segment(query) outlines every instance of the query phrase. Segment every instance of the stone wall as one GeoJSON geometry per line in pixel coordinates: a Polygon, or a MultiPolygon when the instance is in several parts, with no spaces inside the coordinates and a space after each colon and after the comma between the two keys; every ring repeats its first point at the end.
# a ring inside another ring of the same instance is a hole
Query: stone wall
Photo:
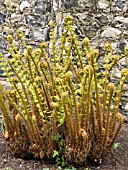
{"type": "MultiPolygon", "coordinates": [[[[27,44],[34,46],[38,46],[41,41],[49,41],[49,28],[48,24],[51,19],[55,20],[57,25],[57,31],[58,35],[61,34],[62,27],[64,20],[65,16],[71,14],[74,18],[75,31],[79,36],[81,38],[85,36],[89,37],[92,43],[92,48],[97,48],[102,49],[105,42],[110,41],[113,47],[113,53],[117,54],[124,51],[124,47],[128,44],[128,0],[29,0],[25,1],[21,0],[0,0],[0,52],[5,53],[8,57],[7,48],[7,44],[5,39],[6,35],[11,34],[15,34],[16,30],[20,29],[24,31],[27,44]]],[[[112,69],[111,80],[118,83],[120,79],[120,69],[128,66],[128,58],[124,58],[117,64],[115,69],[112,69]]],[[[128,79],[125,84],[123,89],[121,105],[120,106],[123,110],[126,115],[128,112],[128,79]]],[[[100,59],[102,63],[102,56],[100,59]]],[[[19,45],[16,41],[15,44],[19,45]]]]}

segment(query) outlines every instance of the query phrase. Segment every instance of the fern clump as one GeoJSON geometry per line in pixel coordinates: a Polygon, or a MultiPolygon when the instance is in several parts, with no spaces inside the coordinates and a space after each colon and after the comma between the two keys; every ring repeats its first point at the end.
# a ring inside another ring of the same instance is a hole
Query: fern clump
{"type": "Polygon", "coordinates": [[[17,35],[26,52],[22,53],[13,43],[13,37],[8,34],[7,39],[10,45],[9,51],[12,58],[8,60],[2,55],[0,59],[0,64],[4,72],[3,75],[7,77],[7,81],[10,82],[10,89],[4,92],[1,84],[0,89],[0,107],[2,111],[4,119],[5,127],[4,137],[8,147],[14,155],[22,158],[31,157],[51,159],[58,154],[61,157],[67,162],[79,164],[82,164],[89,158],[94,161],[102,161],[111,151],[113,145],[122,125],[123,121],[122,115],[119,112],[119,104],[123,85],[128,75],[128,69],[122,69],[122,77],[117,88],[113,83],[109,81],[109,75],[114,65],[122,58],[128,56],[128,47],[125,48],[125,53],[118,56],[112,55],[112,47],[110,43],[105,43],[104,71],[98,72],[98,63],[99,49],[91,49],[89,40],[86,36],[81,42],[74,32],[73,27],[73,20],[71,16],[67,16],[65,19],[65,26],[60,39],[59,46],[56,45],[55,25],[54,21],[50,21],[50,45],[44,42],[41,43],[39,48],[34,49],[26,44],[22,30],[17,30],[17,35]]]}

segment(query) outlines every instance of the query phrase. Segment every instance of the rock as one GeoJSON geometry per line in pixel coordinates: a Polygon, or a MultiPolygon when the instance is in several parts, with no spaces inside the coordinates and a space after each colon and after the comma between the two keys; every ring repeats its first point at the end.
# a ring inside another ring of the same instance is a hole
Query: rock
{"type": "Polygon", "coordinates": [[[118,63],[121,69],[127,67],[128,63],[128,58],[126,57],[124,58],[121,59],[121,61],[120,59],[118,63]]]}
{"type": "Polygon", "coordinates": [[[114,68],[111,72],[111,73],[110,77],[113,78],[117,79],[121,79],[121,71],[120,70],[116,68],[115,70],[114,68]]]}
{"type": "Polygon", "coordinates": [[[125,4],[124,9],[123,7],[124,16],[127,17],[128,17],[128,0],[125,4]]]}
{"type": "Polygon", "coordinates": [[[80,12],[76,14],[73,14],[74,19],[75,18],[78,18],[80,20],[86,20],[87,19],[87,15],[86,12],[80,12]]]}
{"type": "Polygon", "coordinates": [[[63,19],[63,15],[62,12],[58,12],[56,15],[56,18],[58,25],[61,25],[63,19]]]}
{"type": "Polygon", "coordinates": [[[121,9],[123,9],[125,6],[125,0],[117,0],[116,3],[117,7],[121,9]]]}
{"type": "Polygon", "coordinates": [[[0,83],[4,88],[6,90],[10,89],[10,83],[5,81],[0,81],[0,83]]]}
{"type": "Polygon", "coordinates": [[[107,15],[101,14],[98,15],[97,14],[95,18],[101,23],[99,24],[107,24],[108,23],[108,19],[107,15]]]}
{"type": "Polygon", "coordinates": [[[123,90],[124,91],[128,91],[128,84],[124,84],[123,87],[122,91],[123,90]]]}
{"type": "Polygon", "coordinates": [[[3,5],[4,4],[4,0],[0,0],[0,5],[3,5]]]}
{"type": "Polygon", "coordinates": [[[128,22],[128,18],[126,18],[122,16],[118,16],[114,18],[114,20],[120,22],[124,24],[127,24],[128,22]]]}
{"type": "Polygon", "coordinates": [[[3,53],[3,49],[6,49],[7,48],[7,44],[6,44],[5,40],[1,39],[1,36],[0,39],[0,52],[3,53]]]}
{"type": "Polygon", "coordinates": [[[52,9],[52,5],[51,2],[47,2],[47,7],[46,11],[50,13],[51,13],[52,9]]]}
{"type": "Polygon", "coordinates": [[[6,14],[0,13],[0,24],[4,23],[6,18],[6,14]]]}
{"type": "Polygon", "coordinates": [[[121,34],[122,32],[120,30],[113,27],[107,27],[101,34],[102,39],[103,37],[106,38],[118,38],[121,34]]]}
{"type": "Polygon", "coordinates": [[[2,25],[0,25],[0,33],[2,33],[3,27],[2,29],[2,25]]]}
{"type": "Polygon", "coordinates": [[[3,28],[2,32],[4,36],[6,36],[10,34],[13,34],[14,32],[13,28],[9,26],[3,26],[3,28]]]}
{"type": "Polygon", "coordinates": [[[128,31],[126,30],[124,30],[123,35],[124,33],[124,38],[125,36],[127,40],[128,38],[128,31]]]}
{"type": "Polygon", "coordinates": [[[99,0],[98,3],[98,7],[101,9],[105,9],[109,7],[110,3],[110,1],[106,0],[99,0]]]}
{"type": "Polygon", "coordinates": [[[122,41],[120,41],[119,46],[120,51],[123,53],[124,53],[124,49],[126,45],[126,42],[122,41]]]}
{"type": "Polygon", "coordinates": [[[30,5],[31,4],[27,1],[22,1],[19,8],[20,8],[20,11],[23,12],[25,10],[29,9],[30,5]]]}
{"type": "Polygon", "coordinates": [[[21,14],[13,13],[12,12],[11,17],[10,19],[13,24],[16,22],[17,22],[22,19],[20,18],[22,17],[21,14]]]}
{"type": "Polygon", "coordinates": [[[125,105],[128,101],[128,96],[127,98],[128,94],[128,93],[122,91],[121,96],[121,100],[123,103],[123,108],[125,108],[125,105]]]}
{"type": "Polygon", "coordinates": [[[12,1],[8,0],[4,0],[4,5],[5,5],[7,9],[12,10],[12,6],[13,7],[16,2],[17,4],[17,0],[10,0],[12,1]]]}
{"type": "Polygon", "coordinates": [[[127,115],[123,115],[123,119],[124,123],[128,123],[128,116],[127,115]]]}
{"type": "Polygon", "coordinates": [[[40,41],[44,40],[44,36],[40,31],[36,30],[34,30],[33,35],[35,41],[40,41]]]}
{"type": "Polygon", "coordinates": [[[76,7],[80,2],[77,1],[79,0],[65,0],[65,1],[64,5],[66,9],[70,9],[72,7],[76,7]]]}
{"type": "Polygon", "coordinates": [[[120,64],[122,67],[120,68],[124,68],[128,66],[128,58],[125,59],[120,62],[120,64]]]}
{"type": "MultiPolygon", "coordinates": [[[[125,100],[123,101],[128,102],[128,90],[126,90],[125,92],[124,90],[125,100]]],[[[128,84],[127,85],[128,87],[128,84]]]]}
{"type": "Polygon", "coordinates": [[[41,19],[40,15],[29,15],[25,17],[27,18],[26,19],[27,23],[33,27],[37,27],[35,28],[40,27],[45,27],[45,22],[43,22],[41,21],[46,19],[44,17],[43,19],[43,15],[41,19]]]}
{"type": "MultiPolygon", "coordinates": [[[[40,0],[37,0],[35,3],[35,8],[37,13],[47,14],[45,13],[49,12],[50,13],[52,9],[51,2],[44,1],[40,0]]],[[[55,2],[53,2],[53,5],[55,5],[55,2]]]]}
{"type": "Polygon", "coordinates": [[[128,112],[128,101],[127,104],[126,104],[124,109],[125,109],[126,112],[128,112]]]}
{"type": "Polygon", "coordinates": [[[81,0],[78,0],[78,6],[82,8],[88,7],[89,8],[93,7],[94,6],[93,1],[94,0],[83,0],[85,1],[81,0]]]}
{"type": "Polygon", "coordinates": [[[53,0],[53,10],[56,11],[58,10],[58,4],[56,0],[53,0]]]}
{"type": "Polygon", "coordinates": [[[111,42],[112,47],[113,51],[116,51],[118,47],[118,42],[111,42]]]}

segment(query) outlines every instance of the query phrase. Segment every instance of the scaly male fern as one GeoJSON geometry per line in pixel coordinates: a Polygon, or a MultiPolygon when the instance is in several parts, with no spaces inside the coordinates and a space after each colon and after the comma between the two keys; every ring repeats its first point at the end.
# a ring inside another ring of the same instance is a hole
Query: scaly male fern
{"type": "Polygon", "coordinates": [[[2,84],[0,87],[0,107],[2,111],[6,130],[4,136],[8,146],[15,156],[24,157],[31,156],[39,158],[44,158],[51,159],[56,150],[59,155],[64,155],[67,162],[81,164],[89,157],[94,161],[98,161],[103,159],[109,154],[122,125],[123,121],[122,115],[119,113],[119,104],[121,97],[121,93],[123,85],[128,75],[128,69],[122,69],[122,77],[117,89],[113,83],[109,81],[109,76],[114,65],[122,58],[128,56],[128,47],[125,48],[125,53],[119,56],[112,55],[112,47],[110,43],[105,43],[105,58],[104,71],[98,73],[98,63],[99,49],[91,49],[89,40],[86,36],[81,42],[75,33],[73,27],[73,20],[71,16],[67,16],[65,19],[65,26],[60,39],[59,46],[56,45],[55,24],[52,20],[49,24],[51,29],[50,34],[50,46],[44,42],[41,43],[39,48],[34,49],[26,44],[22,30],[17,30],[17,34],[25,51],[24,53],[20,52],[13,42],[13,38],[10,34],[6,37],[11,47],[7,50],[11,53],[12,58],[8,60],[2,55],[0,59],[0,64],[4,72],[3,74],[10,83],[10,90],[3,92],[2,84]],[[57,133],[61,138],[63,144],[59,145],[59,141],[55,140],[57,133]],[[63,145],[63,152],[61,147],[63,145]]]}

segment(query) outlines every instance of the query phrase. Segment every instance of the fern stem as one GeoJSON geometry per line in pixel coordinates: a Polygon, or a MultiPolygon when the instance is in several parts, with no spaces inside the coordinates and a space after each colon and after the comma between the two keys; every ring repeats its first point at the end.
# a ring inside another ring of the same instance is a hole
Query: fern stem
{"type": "Polygon", "coordinates": [[[68,81],[68,84],[70,88],[72,95],[75,109],[76,123],[77,130],[76,128],[77,132],[77,136],[79,137],[80,127],[79,122],[79,118],[78,107],[75,94],[74,95],[74,90],[72,86],[70,81],[68,81]]]}
{"type": "Polygon", "coordinates": [[[119,124],[113,137],[111,143],[113,145],[117,137],[117,136],[119,133],[123,123],[123,116],[119,113],[118,112],[117,117],[119,121],[119,124]]]}
{"type": "Polygon", "coordinates": [[[113,83],[109,83],[108,86],[109,90],[108,95],[109,95],[108,98],[107,102],[108,100],[107,113],[107,119],[106,126],[106,130],[104,138],[105,144],[107,144],[107,140],[109,128],[110,122],[110,110],[111,106],[110,108],[111,104],[112,98],[114,90],[114,84],[113,83]]]}

